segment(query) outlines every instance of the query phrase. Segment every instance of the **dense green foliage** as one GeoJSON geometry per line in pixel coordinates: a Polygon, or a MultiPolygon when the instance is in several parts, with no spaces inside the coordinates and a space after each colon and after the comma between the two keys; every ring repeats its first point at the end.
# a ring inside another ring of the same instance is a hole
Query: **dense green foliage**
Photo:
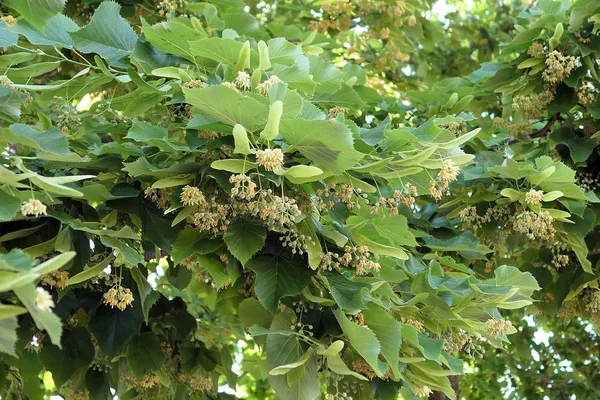
{"type": "Polygon", "coordinates": [[[517,398],[542,396],[593,398],[596,394],[596,337],[587,321],[599,322],[597,206],[597,101],[600,1],[549,1],[508,5],[489,0],[468,8],[461,2],[439,21],[426,0],[299,2],[144,0],[113,1],[15,0],[0,7],[0,130],[0,396],[35,399],[56,393],[70,399],[130,398],[192,399],[237,398],[326,399],[406,399],[426,397],[437,391],[456,398],[448,377],[472,370],[460,383],[461,397],[499,400],[507,389],[517,398]],[[535,314],[535,322],[555,333],[547,347],[532,340],[535,329],[521,321],[524,314],[535,314]]]}

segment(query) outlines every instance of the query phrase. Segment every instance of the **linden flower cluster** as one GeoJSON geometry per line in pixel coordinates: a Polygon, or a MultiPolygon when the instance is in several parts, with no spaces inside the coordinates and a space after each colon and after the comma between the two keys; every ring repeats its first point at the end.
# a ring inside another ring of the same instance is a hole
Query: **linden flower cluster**
{"type": "Polygon", "coordinates": [[[186,206],[205,206],[207,202],[205,197],[199,188],[186,185],[182,190],[180,197],[183,205],[186,206]]]}
{"type": "Polygon", "coordinates": [[[527,204],[534,205],[540,204],[544,195],[544,191],[532,189],[526,193],[525,196],[525,201],[527,204]]]}
{"type": "Polygon", "coordinates": [[[377,374],[376,373],[372,368],[365,360],[361,359],[352,362],[352,366],[353,370],[365,376],[370,380],[377,378],[377,374]]]}
{"type": "Polygon", "coordinates": [[[200,80],[191,80],[193,81],[185,82],[183,85],[184,88],[200,88],[204,87],[204,82],[200,80]]]}
{"type": "Polygon", "coordinates": [[[32,215],[36,217],[40,215],[47,215],[47,207],[40,201],[36,199],[30,199],[21,205],[21,212],[23,216],[32,215]]]}
{"type": "Polygon", "coordinates": [[[554,85],[555,85],[563,81],[569,76],[575,67],[575,57],[571,56],[565,56],[556,49],[548,54],[545,62],[547,67],[543,74],[544,80],[554,85]]]}
{"type": "Polygon", "coordinates": [[[554,220],[552,216],[546,210],[539,213],[529,211],[524,211],[514,217],[513,225],[513,229],[517,232],[524,234],[531,240],[541,239],[542,240],[549,240],[553,238],[556,232],[556,230],[552,224],[554,220]]]}
{"type": "Polygon", "coordinates": [[[239,90],[236,85],[237,84],[230,82],[225,81],[221,82],[221,85],[229,88],[237,92],[239,92],[239,90]]]}
{"type": "Polygon", "coordinates": [[[0,17],[0,22],[3,22],[10,26],[15,24],[17,21],[18,20],[11,15],[5,15],[7,16],[0,17]]]}
{"type": "Polygon", "coordinates": [[[105,293],[103,297],[103,303],[110,306],[112,308],[117,308],[121,311],[125,310],[127,306],[132,306],[132,302],[134,301],[133,294],[129,288],[124,288],[121,286],[114,286],[105,293]]]}
{"type": "Polygon", "coordinates": [[[36,287],[36,291],[35,304],[36,308],[42,311],[50,311],[55,305],[52,297],[50,293],[44,289],[40,287],[36,287]]]}
{"type": "Polygon", "coordinates": [[[531,56],[534,57],[544,53],[544,47],[541,43],[537,42],[533,42],[530,46],[527,53],[531,56]]]}
{"type": "Polygon", "coordinates": [[[182,371],[179,375],[180,380],[187,383],[194,391],[201,392],[205,392],[210,391],[214,388],[211,380],[205,377],[198,375],[194,375],[183,372],[182,371]]]}
{"type": "Polygon", "coordinates": [[[373,255],[369,252],[369,248],[366,246],[347,246],[344,247],[344,253],[341,255],[332,252],[328,252],[321,255],[321,260],[320,267],[321,269],[330,271],[341,266],[355,269],[357,275],[365,275],[373,271],[380,271],[380,264],[372,260],[373,255]]]}
{"type": "Polygon", "coordinates": [[[272,171],[277,169],[283,167],[284,163],[283,164],[284,155],[281,149],[275,148],[277,149],[273,149],[257,150],[255,153],[259,165],[264,167],[268,171],[272,171]]]}
{"type": "Polygon", "coordinates": [[[488,319],[485,324],[485,331],[490,335],[496,337],[503,333],[505,334],[509,333],[512,328],[512,323],[508,320],[502,319],[502,318],[498,320],[488,319]]]}
{"type": "Polygon", "coordinates": [[[236,175],[232,175],[229,180],[230,183],[234,184],[234,186],[231,190],[231,196],[236,197],[243,200],[249,200],[253,199],[256,195],[256,189],[257,185],[252,181],[250,177],[243,174],[236,175]]]}
{"type": "Polygon", "coordinates": [[[460,171],[460,167],[455,165],[451,159],[446,159],[448,160],[444,160],[443,165],[438,174],[437,178],[441,183],[443,189],[448,189],[449,183],[456,180],[458,175],[460,171]]]}
{"type": "Polygon", "coordinates": [[[524,120],[538,119],[542,111],[546,108],[548,104],[554,100],[555,95],[553,90],[546,90],[531,96],[516,96],[513,100],[513,110],[522,112],[524,120]]]}
{"type": "Polygon", "coordinates": [[[249,90],[251,86],[251,78],[249,74],[247,72],[243,71],[239,71],[236,78],[235,78],[234,82],[240,89],[249,90]]]}
{"type": "Polygon", "coordinates": [[[588,84],[584,84],[578,88],[576,92],[578,100],[581,105],[585,107],[589,106],[596,101],[596,93],[593,87],[588,84]]]}
{"type": "Polygon", "coordinates": [[[284,82],[275,75],[271,75],[268,79],[263,82],[259,84],[258,84],[256,88],[259,93],[265,96],[267,95],[269,90],[274,84],[284,82]]]}
{"type": "Polygon", "coordinates": [[[600,290],[595,290],[591,293],[590,293],[584,297],[584,300],[586,304],[586,310],[591,313],[595,314],[599,314],[600,312],[600,290]]]}
{"type": "Polygon", "coordinates": [[[425,386],[419,387],[413,387],[413,391],[416,397],[429,397],[433,392],[426,384],[425,386]]]}
{"type": "Polygon", "coordinates": [[[60,289],[65,289],[66,285],[69,278],[69,273],[66,271],[59,271],[57,270],[52,272],[42,275],[41,280],[42,278],[42,283],[47,285],[51,287],[56,287],[60,289]]]}
{"type": "Polygon", "coordinates": [[[165,189],[159,188],[161,189],[156,189],[149,187],[144,192],[146,198],[150,198],[152,202],[156,204],[158,208],[163,209],[163,210],[167,208],[169,203],[169,198],[168,193],[165,189]]]}

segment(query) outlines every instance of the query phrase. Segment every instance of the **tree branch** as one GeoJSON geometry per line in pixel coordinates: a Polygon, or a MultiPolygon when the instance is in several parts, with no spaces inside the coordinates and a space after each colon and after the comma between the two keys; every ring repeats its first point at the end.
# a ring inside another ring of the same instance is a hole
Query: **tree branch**
{"type": "MultiPolygon", "coordinates": [[[[545,137],[548,133],[555,122],[561,119],[560,112],[556,112],[548,121],[545,126],[540,129],[536,131],[531,132],[527,134],[530,138],[534,138],[545,137]]],[[[502,143],[492,147],[491,150],[495,150],[502,145],[509,144],[514,144],[520,141],[516,138],[512,138],[507,140],[502,143]]]]}

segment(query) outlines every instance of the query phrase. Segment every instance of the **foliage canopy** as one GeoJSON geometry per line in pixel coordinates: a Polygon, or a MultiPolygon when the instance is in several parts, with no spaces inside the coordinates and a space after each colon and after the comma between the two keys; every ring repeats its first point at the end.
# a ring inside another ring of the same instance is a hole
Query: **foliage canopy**
{"type": "Polygon", "coordinates": [[[557,373],[535,382],[530,352],[532,328],[518,326],[525,311],[562,336],[551,349],[538,349],[557,372],[556,352],[566,357],[569,339],[590,334],[585,321],[599,323],[597,191],[598,72],[600,1],[478,2],[468,11],[460,1],[445,19],[436,19],[427,0],[316,2],[138,0],[114,1],[15,0],[1,6],[0,33],[0,145],[0,396],[37,399],[56,392],[70,399],[136,398],[201,399],[234,398],[219,388],[227,387],[243,398],[279,398],[287,400],[425,398],[436,393],[457,397],[448,377],[463,374],[465,364],[475,371],[460,389],[474,398],[501,398],[500,391],[481,393],[481,384],[509,371],[518,396],[536,396],[565,381],[580,398],[598,396],[596,385],[585,383],[593,369],[578,377],[557,373]],[[513,347],[506,336],[516,333],[528,340],[513,347]]]}

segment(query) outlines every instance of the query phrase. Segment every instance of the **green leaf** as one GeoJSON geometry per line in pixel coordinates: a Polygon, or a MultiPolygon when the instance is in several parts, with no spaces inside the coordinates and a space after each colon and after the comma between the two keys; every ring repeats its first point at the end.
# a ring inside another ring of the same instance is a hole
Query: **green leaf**
{"type": "Polygon", "coordinates": [[[27,310],[40,330],[46,330],[53,344],[60,346],[61,341],[62,327],[61,319],[51,312],[38,309],[35,303],[36,295],[36,288],[31,282],[29,284],[13,289],[16,294],[27,310]]]}
{"type": "Polygon", "coordinates": [[[278,366],[269,371],[269,375],[284,375],[293,370],[306,364],[313,355],[313,351],[310,349],[304,353],[297,361],[290,363],[278,366]]]}
{"type": "Polygon", "coordinates": [[[518,268],[510,266],[504,265],[499,267],[494,271],[496,283],[497,286],[502,286],[517,287],[524,296],[530,296],[533,292],[541,289],[536,280],[530,272],[521,272],[518,268]]]}
{"type": "Polygon", "coordinates": [[[191,28],[181,22],[173,21],[163,21],[151,26],[143,26],[142,29],[147,41],[151,43],[154,47],[171,54],[175,54],[183,57],[191,61],[195,61],[191,49],[190,42],[196,40],[200,37],[205,36],[205,33],[191,28]]]}
{"type": "Polygon", "coordinates": [[[385,363],[381,363],[378,359],[381,347],[376,335],[368,327],[359,325],[350,321],[341,309],[335,309],[333,312],[343,332],[348,339],[350,344],[360,355],[364,359],[368,362],[378,376],[383,376],[385,369],[385,363]]]}
{"type": "Polygon", "coordinates": [[[86,372],[85,379],[85,386],[90,396],[91,400],[111,400],[112,396],[110,391],[110,387],[108,374],[101,371],[91,368],[86,372]]]}
{"type": "Polygon", "coordinates": [[[17,0],[11,0],[10,5],[13,8],[30,23],[39,29],[42,30],[47,21],[63,10],[66,0],[29,0],[25,1],[17,0]]]}
{"type": "Polygon", "coordinates": [[[132,338],[128,345],[127,352],[127,359],[128,365],[131,370],[138,379],[142,378],[148,371],[159,371],[165,361],[165,355],[162,350],[160,343],[156,335],[151,332],[146,332],[132,338]]]}
{"type": "Polygon", "coordinates": [[[5,138],[10,142],[16,144],[20,144],[31,147],[38,150],[55,154],[65,155],[70,153],[68,140],[65,134],[56,128],[51,128],[45,132],[41,132],[23,124],[14,124],[10,126],[10,130],[4,130],[5,138]]]}
{"type": "MultiPolygon", "coordinates": [[[[291,148],[299,151],[320,168],[325,171],[330,171],[335,174],[340,174],[344,171],[356,165],[362,158],[363,154],[354,149],[352,134],[346,126],[336,122],[324,121],[314,121],[298,119],[291,120],[282,120],[280,126],[280,133],[286,142],[290,144],[291,148]],[[305,133],[310,131],[310,136],[305,133]]],[[[290,152],[290,148],[286,152],[290,152]]]]}
{"type": "MultiPolygon", "coordinates": [[[[232,39],[224,38],[206,38],[190,42],[191,49],[191,53],[195,56],[204,58],[228,65],[232,67],[236,64],[239,55],[244,45],[243,43],[232,39]]],[[[253,51],[255,59],[257,56],[256,52],[253,51]]]]}
{"type": "Polygon", "coordinates": [[[273,314],[264,308],[260,302],[253,298],[247,298],[240,303],[238,307],[238,314],[243,325],[247,328],[253,325],[257,325],[268,328],[273,319],[273,314]]]}
{"type": "Polygon", "coordinates": [[[77,371],[90,365],[94,358],[95,352],[94,347],[89,334],[85,328],[81,327],[75,327],[65,332],[61,340],[62,350],[58,347],[49,343],[44,343],[38,354],[40,360],[46,369],[52,373],[52,377],[55,383],[58,387],[62,386],[77,371]]]}
{"type": "Polygon", "coordinates": [[[19,306],[3,304],[0,304],[0,320],[2,320],[10,318],[26,313],[28,311],[24,308],[19,306]]]}
{"type": "Polygon", "coordinates": [[[90,267],[79,273],[69,278],[67,282],[67,286],[78,284],[86,281],[96,276],[107,267],[114,258],[114,256],[109,256],[102,261],[95,265],[90,267]]]}
{"type": "Polygon", "coordinates": [[[319,168],[314,166],[302,165],[296,165],[291,167],[285,172],[284,176],[291,182],[295,184],[299,184],[311,182],[318,181],[323,174],[323,170],[319,168]]]}
{"type": "Polygon", "coordinates": [[[316,91],[322,93],[334,93],[340,88],[343,75],[336,67],[319,56],[312,55],[308,57],[310,67],[309,71],[312,76],[312,78],[317,84],[316,91]]]}
{"type": "Polygon", "coordinates": [[[392,372],[392,376],[396,379],[400,378],[400,372],[398,368],[400,355],[400,347],[402,343],[402,329],[401,324],[397,321],[381,307],[371,302],[363,312],[365,323],[375,334],[381,345],[381,352],[389,364],[392,372]]]}
{"type": "Polygon", "coordinates": [[[250,260],[245,266],[257,274],[256,283],[256,293],[258,298],[266,309],[275,314],[280,300],[283,297],[296,295],[301,293],[303,289],[307,286],[313,273],[300,259],[292,258],[286,258],[282,256],[274,255],[261,255],[250,260]]]}
{"type": "Polygon", "coordinates": [[[368,378],[365,377],[349,369],[339,354],[332,354],[327,356],[327,365],[330,370],[335,373],[341,375],[348,375],[356,378],[363,381],[368,381],[368,378]]]}
{"type": "Polygon", "coordinates": [[[195,229],[185,229],[180,232],[172,246],[172,253],[173,261],[176,265],[196,253],[203,255],[209,254],[214,252],[222,246],[223,242],[218,239],[213,239],[209,236],[195,229]]]}
{"type": "Polygon", "coordinates": [[[258,220],[247,219],[243,218],[238,218],[230,223],[223,237],[228,249],[233,255],[237,259],[245,266],[249,259],[263,247],[266,239],[267,231],[262,222],[258,220]]]}
{"type": "Polygon", "coordinates": [[[4,191],[0,189],[0,221],[9,221],[13,219],[16,214],[20,211],[21,207],[21,199],[11,196],[4,191]]]}
{"type": "Polygon", "coordinates": [[[0,47],[9,47],[18,44],[18,34],[9,30],[9,26],[4,22],[0,22],[0,47]]]}
{"type": "MultiPolygon", "coordinates": [[[[16,316],[8,316],[0,318],[0,352],[3,352],[15,357],[17,357],[15,350],[17,339],[17,332],[18,324],[16,316]]],[[[0,308],[0,312],[4,313],[3,308],[7,306],[3,306],[0,308]]]]}
{"type": "Polygon", "coordinates": [[[223,263],[216,254],[209,254],[207,255],[199,255],[196,259],[200,266],[206,269],[213,279],[214,283],[217,288],[222,288],[230,283],[230,278],[225,269],[225,265],[223,263]]]}
{"type": "Polygon", "coordinates": [[[183,89],[186,98],[186,102],[194,106],[194,111],[206,117],[211,118],[229,125],[240,124],[248,130],[253,132],[265,126],[268,115],[268,110],[266,105],[222,85],[217,85],[204,88],[183,89]]]}
{"type": "Polygon", "coordinates": [[[96,337],[99,347],[109,356],[114,357],[125,344],[129,341],[132,336],[138,332],[143,321],[143,316],[139,299],[136,298],[133,303],[133,307],[129,306],[122,311],[118,309],[114,309],[104,305],[97,308],[96,312],[91,317],[88,327],[89,331],[96,337]]]}
{"type": "Polygon", "coordinates": [[[20,21],[15,25],[11,27],[11,30],[25,36],[30,43],[36,45],[58,46],[72,49],[73,41],[69,33],[77,31],[79,27],[75,22],[68,17],[62,14],[57,14],[48,21],[44,27],[43,32],[28,24],[20,21]]]}
{"type": "Polygon", "coordinates": [[[125,19],[120,16],[120,5],[112,1],[104,1],[99,5],[94,14],[90,23],[78,31],[70,33],[76,48],[85,53],[95,53],[112,63],[116,63],[123,58],[128,56],[133,49],[138,38],[135,32],[125,19]]]}
{"type": "MultiPolygon", "coordinates": [[[[303,375],[291,387],[288,383],[286,376],[269,376],[269,380],[279,398],[289,400],[312,400],[317,398],[320,394],[319,381],[315,359],[312,358],[306,362],[303,375]]],[[[271,370],[279,366],[293,363],[300,359],[305,352],[301,344],[296,335],[288,336],[273,334],[267,336],[266,346],[267,360],[267,369],[271,370]]],[[[291,324],[289,316],[285,314],[278,314],[275,318],[271,326],[272,331],[288,329],[291,324]]]]}
{"type": "Polygon", "coordinates": [[[325,277],[328,283],[331,294],[340,308],[348,310],[359,310],[364,308],[363,293],[370,289],[370,285],[365,283],[353,282],[347,279],[337,271],[323,272],[321,276],[325,277]]]}

